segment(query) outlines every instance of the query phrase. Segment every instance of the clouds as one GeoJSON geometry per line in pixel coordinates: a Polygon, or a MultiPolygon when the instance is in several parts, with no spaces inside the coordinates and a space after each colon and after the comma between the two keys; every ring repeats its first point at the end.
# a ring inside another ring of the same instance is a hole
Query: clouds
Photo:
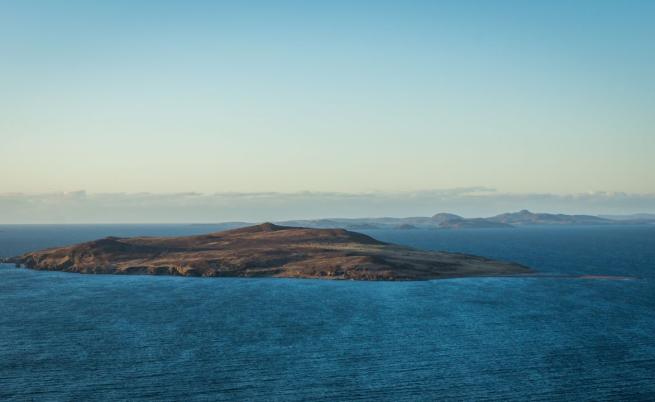
{"type": "Polygon", "coordinates": [[[524,209],[547,212],[604,214],[613,213],[655,212],[655,194],[638,194],[607,192],[597,192],[574,194],[520,193],[501,193],[485,187],[462,188],[401,192],[343,193],[335,192],[306,192],[284,193],[270,192],[248,193],[221,193],[207,194],[191,192],[158,194],[154,193],[87,193],[83,191],[64,193],[31,194],[9,193],[0,194],[0,223],[138,223],[215,222],[238,220],[253,222],[271,220],[332,217],[428,216],[438,212],[452,212],[467,216],[488,216],[503,212],[524,209]]]}

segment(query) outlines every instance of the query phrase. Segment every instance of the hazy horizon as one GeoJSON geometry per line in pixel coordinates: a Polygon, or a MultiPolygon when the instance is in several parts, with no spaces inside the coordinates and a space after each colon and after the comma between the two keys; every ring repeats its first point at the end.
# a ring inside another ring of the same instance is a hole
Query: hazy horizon
{"type": "Polygon", "coordinates": [[[0,194],[0,224],[61,223],[211,223],[233,221],[256,222],[301,219],[429,216],[441,212],[455,213],[466,217],[484,217],[526,209],[536,212],[603,215],[614,214],[655,213],[655,194],[598,193],[572,194],[504,193],[482,187],[406,192],[333,193],[325,192],[305,192],[289,193],[271,192],[249,193],[170,193],[166,194],[146,193],[89,193],[82,191],[62,193],[28,194],[0,194]]]}

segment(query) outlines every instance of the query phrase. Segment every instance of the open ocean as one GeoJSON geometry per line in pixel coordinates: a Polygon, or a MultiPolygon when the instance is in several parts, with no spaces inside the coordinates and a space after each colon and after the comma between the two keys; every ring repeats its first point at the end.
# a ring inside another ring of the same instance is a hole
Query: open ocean
{"type": "MultiPolygon", "coordinates": [[[[369,230],[364,232],[379,239],[425,249],[465,252],[522,263],[546,275],[527,278],[474,278],[411,282],[370,282],[251,278],[245,279],[91,275],[33,271],[0,264],[0,401],[41,401],[152,400],[163,401],[262,400],[537,400],[655,400],[655,226],[599,226],[595,227],[541,227],[493,230],[369,230]],[[624,275],[634,279],[575,279],[554,275],[624,275]]],[[[0,225],[0,256],[10,256],[36,249],[109,236],[202,234],[219,228],[211,225],[0,225]]]]}

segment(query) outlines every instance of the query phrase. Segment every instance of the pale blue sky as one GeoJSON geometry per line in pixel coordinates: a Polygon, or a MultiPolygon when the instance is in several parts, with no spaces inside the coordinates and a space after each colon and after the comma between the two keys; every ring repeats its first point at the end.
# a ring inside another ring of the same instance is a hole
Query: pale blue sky
{"type": "Polygon", "coordinates": [[[184,192],[337,191],[341,192],[394,191],[485,186],[512,193],[577,193],[600,190],[655,194],[655,1],[480,1],[426,2],[398,1],[261,2],[165,1],[18,1],[0,2],[0,192],[35,193],[84,189],[90,192],[184,192]]]}

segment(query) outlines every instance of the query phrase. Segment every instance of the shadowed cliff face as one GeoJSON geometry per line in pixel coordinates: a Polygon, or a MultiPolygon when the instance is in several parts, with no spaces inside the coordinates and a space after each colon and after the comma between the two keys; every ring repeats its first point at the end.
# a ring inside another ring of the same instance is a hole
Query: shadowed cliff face
{"type": "Polygon", "coordinates": [[[177,275],[190,276],[286,277],[371,280],[412,280],[470,276],[530,273],[529,269],[517,264],[500,262],[469,255],[440,252],[425,252],[378,241],[366,235],[341,229],[313,229],[281,226],[267,223],[244,228],[198,236],[178,237],[165,237],[107,238],[71,246],[32,252],[7,260],[34,269],[87,273],[177,275]]]}

